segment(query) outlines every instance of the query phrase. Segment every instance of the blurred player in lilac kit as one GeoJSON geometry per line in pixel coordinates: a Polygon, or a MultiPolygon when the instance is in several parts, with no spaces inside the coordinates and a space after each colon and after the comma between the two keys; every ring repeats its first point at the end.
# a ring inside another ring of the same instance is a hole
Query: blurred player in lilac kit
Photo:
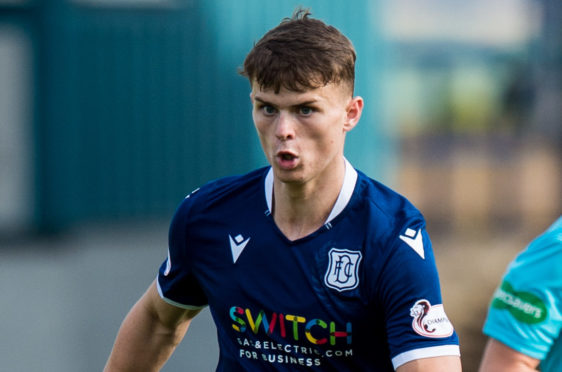
{"type": "Polygon", "coordinates": [[[513,372],[536,371],[539,366],[541,371],[546,372],[562,371],[562,215],[546,231],[531,242],[525,250],[521,252],[509,266],[500,286],[495,292],[484,327],[484,333],[490,337],[480,367],[480,372],[513,372]]]}
{"type": "Polygon", "coordinates": [[[183,337],[193,317],[207,305],[216,324],[220,352],[217,371],[287,371],[306,370],[329,371],[461,371],[458,338],[443,309],[437,271],[423,216],[404,198],[354,168],[343,156],[345,136],[359,122],[364,104],[362,97],[353,96],[355,72],[355,51],[350,41],[335,28],[311,17],[308,11],[300,9],[257,42],[246,58],[241,73],[250,80],[254,122],[265,155],[270,165],[241,176],[228,177],[208,183],[190,194],[178,207],[170,227],[168,257],[162,265],[156,280],[124,319],[105,371],[157,371],[164,364],[183,337]]]}

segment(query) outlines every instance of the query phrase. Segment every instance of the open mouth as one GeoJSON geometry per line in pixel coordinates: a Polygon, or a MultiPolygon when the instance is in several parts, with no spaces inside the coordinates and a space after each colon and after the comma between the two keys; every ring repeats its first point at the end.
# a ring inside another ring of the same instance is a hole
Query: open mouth
{"type": "Polygon", "coordinates": [[[291,168],[295,166],[298,158],[295,154],[287,151],[282,151],[277,154],[278,164],[284,168],[291,168]]]}
{"type": "Polygon", "coordinates": [[[294,155],[287,153],[283,153],[279,155],[282,160],[288,161],[292,160],[296,157],[294,155]]]}
{"type": "Polygon", "coordinates": [[[297,156],[293,153],[290,151],[279,151],[277,154],[277,156],[280,160],[287,161],[293,160],[297,158],[297,156]]]}

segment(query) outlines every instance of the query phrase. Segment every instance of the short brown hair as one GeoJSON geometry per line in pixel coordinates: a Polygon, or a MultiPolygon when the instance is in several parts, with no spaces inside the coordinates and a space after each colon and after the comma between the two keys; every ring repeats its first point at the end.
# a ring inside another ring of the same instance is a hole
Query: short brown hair
{"type": "Polygon", "coordinates": [[[332,83],[344,83],[349,85],[352,94],[354,85],[356,53],[350,40],[334,27],[326,24],[318,19],[308,18],[311,14],[309,10],[298,8],[291,18],[285,18],[279,25],[268,32],[256,43],[246,58],[240,73],[248,78],[251,83],[256,82],[262,88],[272,88],[277,94],[282,87],[292,91],[300,92],[309,89],[314,89],[332,83]]]}

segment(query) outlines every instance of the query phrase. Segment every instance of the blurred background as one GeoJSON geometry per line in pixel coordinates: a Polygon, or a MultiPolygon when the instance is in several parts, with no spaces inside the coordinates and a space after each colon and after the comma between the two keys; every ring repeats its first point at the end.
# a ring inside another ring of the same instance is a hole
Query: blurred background
{"type": "MultiPolygon", "coordinates": [[[[475,371],[485,342],[481,330],[489,300],[508,262],[536,235],[542,232],[562,211],[562,7],[557,0],[378,0],[325,1],[191,0],[0,0],[0,371],[101,371],[122,318],[151,282],[166,254],[168,222],[177,204],[193,189],[213,178],[247,171],[266,164],[252,125],[248,82],[236,72],[253,43],[301,4],[312,9],[313,15],[341,29],[353,42],[358,52],[356,93],[366,99],[366,108],[359,126],[349,135],[345,154],[356,167],[407,196],[425,214],[437,259],[447,312],[460,334],[464,371],[475,371]]],[[[207,310],[194,323],[191,331],[163,371],[214,371],[218,354],[214,328],[207,310]]]]}

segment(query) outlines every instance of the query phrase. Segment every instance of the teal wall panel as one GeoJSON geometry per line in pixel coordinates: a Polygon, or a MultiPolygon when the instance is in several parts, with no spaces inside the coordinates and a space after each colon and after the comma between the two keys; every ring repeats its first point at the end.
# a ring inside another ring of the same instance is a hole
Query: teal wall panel
{"type": "MultiPolygon", "coordinates": [[[[236,72],[253,43],[292,12],[299,3],[292,1],[272,2],[266,6],[258,0],[222,1],[176,1],[174,7],[133,9],[93,7],[60,0],[52,0],[41,8],[41,29],[37,134],[37,224],[45,228],[61,228],[77,221],[154,216],[169,216],[183,196],[202,183],[221,176],[244,172],[266,163],[252,124],[248,82],[236,72]]],[[[381,64],[376,55],[380,44],[373,16],[376,2],[362,0],[346,5],[337,1],[317,1],[308,2],[314,15],[340,28],[354,41],[359,56],[356,92],[367,100],[367,106],[361,123],[349,136],[346,152],[353,164],[372,175],[382,174],[383,164],[377,161],[384,149],[378,128],[377,79],[381,64]]]]}
{"type": "Polygon", "coordinates": [[[183,8],[155,10],[128,10],[79,7],[65,4],[47,14],[42,89],[45,109],[41,118],[39,139],[41,150],[40,223],[48,227],[64,226],[74,221],[132,216],[169,215],[184,195],[203,182],[219,176],[248,170],[251,166],[244,161],[249,141],[242,135],[235,146],[227,139],[232,136],[224,114],[216,115],[228,109],[226,98],[216,88],[231,84],[220,77],[218,66],[220,62],[206,46],[210,32],[199,16],[199,9],[191,3],[183,8]]]}

